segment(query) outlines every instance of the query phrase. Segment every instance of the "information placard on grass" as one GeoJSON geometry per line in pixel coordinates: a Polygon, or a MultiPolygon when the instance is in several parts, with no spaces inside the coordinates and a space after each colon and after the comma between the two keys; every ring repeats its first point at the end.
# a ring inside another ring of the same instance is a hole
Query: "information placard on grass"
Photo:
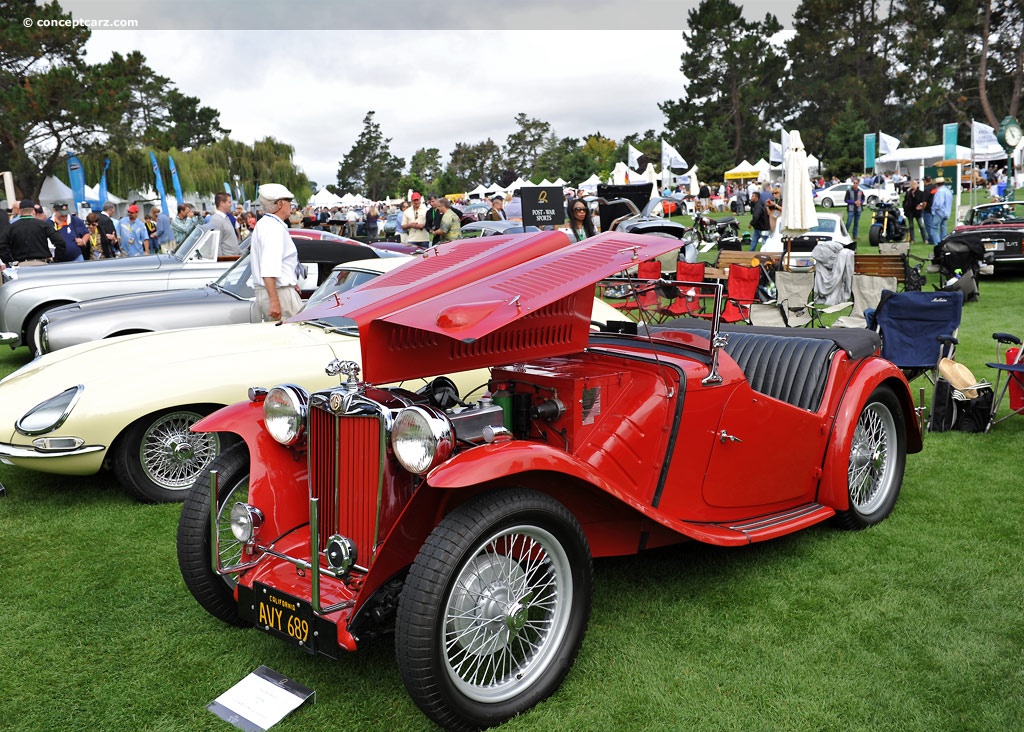
{"type": "Polygon", "coordinates": [[[265,666],[260,666],[208,705],[208,709],[222,719],[245,732],[264,732],[308,700],[315,697],[315,692],[265,666]]]}
{"type": "Polygon", "coordinates": [[[524,186],[520,191],[522,210],[522,217],[524,226],[534,226],[541,227],[562,225],[565,220],[565,204],[562,187],[542,187],[524,186]]]}

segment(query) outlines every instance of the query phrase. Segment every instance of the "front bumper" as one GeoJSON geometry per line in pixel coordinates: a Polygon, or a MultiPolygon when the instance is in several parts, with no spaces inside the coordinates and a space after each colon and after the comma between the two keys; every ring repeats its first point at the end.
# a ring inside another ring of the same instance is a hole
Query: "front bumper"
{"type": "Polygon", "coordinates": [[[101,445],[83,445],[73,450],[41,450],[31,445],[19,445],[0,442],[0,462],[10,465],[44,472],[73,475],[89,475],[98,472],[101,466],[108,447],[101,445]]]}

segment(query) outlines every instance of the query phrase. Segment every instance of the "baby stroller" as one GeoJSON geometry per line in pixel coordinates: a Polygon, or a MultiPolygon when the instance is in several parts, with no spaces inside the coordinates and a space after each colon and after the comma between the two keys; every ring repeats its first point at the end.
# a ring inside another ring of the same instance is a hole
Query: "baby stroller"
{"type": "Polygon", "coordinates": [[[963,293],[965,302],[973,302],[979,299],[978,279],[980,268],[987,256],[982,244],[975,241],[961,241],[947,239],[939,245],[937,252],[939,271],[943,285],[939,289],[949,291],[957,290],[963,293]]]}

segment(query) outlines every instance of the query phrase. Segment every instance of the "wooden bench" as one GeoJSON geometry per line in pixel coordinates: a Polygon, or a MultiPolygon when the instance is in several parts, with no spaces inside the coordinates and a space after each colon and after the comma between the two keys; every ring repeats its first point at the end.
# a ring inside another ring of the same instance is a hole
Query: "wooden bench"
{"type": "Polygon", "coordinates": [[[753,252],[746,250],[720,250],[714,266],[706,268],[706,279],[727,279],[729,267],[734,264],[749,266],[756,260],[761,263],[770,263],[777,267],[782,254],[775,254],[759,252],[753,252]]]}
{"type": "Polygon", "coordinates": [[[854,270],[855,274],[885,277],[894,277],[900,285],[905,283],[905,266],[900,254],[861,254],[857,253],[854,259],[854,270]]]}

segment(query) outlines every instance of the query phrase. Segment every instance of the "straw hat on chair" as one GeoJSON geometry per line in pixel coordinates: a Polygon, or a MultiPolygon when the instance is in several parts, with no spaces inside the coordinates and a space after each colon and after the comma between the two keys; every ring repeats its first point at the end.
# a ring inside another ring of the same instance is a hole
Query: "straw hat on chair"
{"type": "Polygon", "coordinates": [[[968,399],[974,399],[978,397],[977,387],[979,383],[967,366],[947,358],[943,358],[939,361],[938,368],[940,376],[949,382],[956,390],[961,392],[968,399]]]}

